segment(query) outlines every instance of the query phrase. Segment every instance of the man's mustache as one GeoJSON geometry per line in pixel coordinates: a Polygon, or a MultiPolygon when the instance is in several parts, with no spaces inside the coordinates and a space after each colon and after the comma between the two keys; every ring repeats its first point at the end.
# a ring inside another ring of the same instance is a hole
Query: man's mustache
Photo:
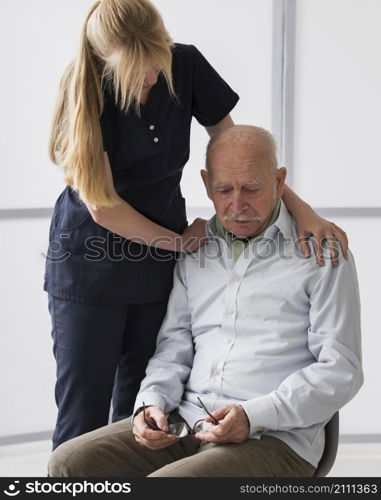
{"type": "Polygon", "coordinates": [[[248,217],[247,215],[239,214],[230,214],[232,215],[227,215],[222,218],[226,222],[261,222],[262,220],[260,217],[256,216],[248,217]]]}

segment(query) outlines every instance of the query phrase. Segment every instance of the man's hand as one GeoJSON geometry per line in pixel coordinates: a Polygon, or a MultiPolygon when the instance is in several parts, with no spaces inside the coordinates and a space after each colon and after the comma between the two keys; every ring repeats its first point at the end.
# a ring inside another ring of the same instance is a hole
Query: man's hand
{"type": "Polygon", "coordinates": [[[146,416],[148,420],[154,422],[162,430],[156,431],[149,428],[145,421],[143,412],[141,412],[133,419],[133,433],[136,440],[139,444],[153,450],[157,450],[165,448],[172,445],[180,440],[176,435],[167,434],[168,430],[168,426],[167,419],[161,408],[157,406],[149,406],[146,410],[146,416]]]}
{"type": "MultiPolygon", "coordinates": [[[[241,443],[249,439],[250,431],[250,424],[245,411],[241,405],[230,405],[221,408],[211,414],[220,421],[218,425],[213,425],[210,429],[198,432],[195,436],[198,439],[205,441],[216,443],[241,443]]],[[[208,416],[205,420],[207,422],[213,422],[212,418],[208,416]]]]}

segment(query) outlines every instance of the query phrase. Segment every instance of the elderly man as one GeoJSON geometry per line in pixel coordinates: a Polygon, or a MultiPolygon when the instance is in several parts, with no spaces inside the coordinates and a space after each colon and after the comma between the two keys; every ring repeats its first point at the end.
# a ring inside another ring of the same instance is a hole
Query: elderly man
{"type": "Polygon", "coordinates": [[[277,167],[275,143],[268,131],[252,126],[234,126],[211,138],[207,153],[207,170],[202,171],[202,178],[217,213],[207,225],[208,241],[197,253],[187,255],[176,264],[173,288],[165,318],[158,336],[156,350],[149,363],[136,400],[133,420],[129,418],[75,438],[57,448],[50,459],[49,470],[51,476],[129,476],[283,477],[313,476],[324,448],[324,427],[333,414],[354,397],[362,384],[359,295],[354,261],[350,252],[347,260],[341,258],[338,266],[319,266],[314,259],[305,258],[299,251],[294,221],[281,200],[286,170],[277,167]]]}

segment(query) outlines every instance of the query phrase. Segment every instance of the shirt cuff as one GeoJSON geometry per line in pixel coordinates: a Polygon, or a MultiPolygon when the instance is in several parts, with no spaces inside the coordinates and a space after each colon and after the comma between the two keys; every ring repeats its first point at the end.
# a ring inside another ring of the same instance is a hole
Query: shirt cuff
{"type": "Polygon", "coordinates": [[[264,431],[269,430],[278,430],[278,415],[276,407],[270,395],[266,395],[260,397],[251,399],[241,403],[241,405],[247,414],[250,424],[250,437],[255,437],[259,438],[264,431]]]}
{"type": "Polygon", "coordinates": [[[143,406],[143,401],[147,407],[152,405],[159,406],[165,412],[165,399],[160,395],[154,392],[149,391],[146,391],[138,393],[135,403],[132,415],[134,415],[138,408],[143,406]]]}

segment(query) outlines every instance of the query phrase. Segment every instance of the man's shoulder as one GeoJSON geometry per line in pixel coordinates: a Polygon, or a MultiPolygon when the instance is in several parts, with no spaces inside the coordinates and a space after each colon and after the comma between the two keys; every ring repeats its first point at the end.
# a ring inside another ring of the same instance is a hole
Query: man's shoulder
{"type": "Polygon", "coordinates": [[[180,273],[189,273],[193,275],[200,273],[204,273],[210,267],[212,263],[218,261],[222,258],[218,241],[212,238],[207,240],[205,244],[201,246],[195,251],[191,253],[181,253],[177,259],[175,268],[180,273]]]}
{"type": "Polygon", "coordinates": [[[181,253],[176,261],[176,266],[180,266],[183,268],[199,263],[200,261],[204,261],[205,257],[210,254],[212,248],[218,248],[218,243],[212,239],[206,241],[206,243],[201,246],[196,250],[190,253],[181,253]]]}
{"type": "Polygon", "coordinates": [[[325,265],[320,265],[317,261],[316,255],[317,247],[317,242],[315,238],[311,236],[306,239],[310,249],[310,257],[305,257],[301,250],[300,244],[302,240],[297,233],[297,227],[295,218],[291,216],[292,235],[293,245],[293,255],[301,264],[304,267],[306,275],[313,281],[319,280],[325,275],[330,278],[334,279],[336,275],[343,273],[348,273],[353,276],[357,276],[356,268],[353,254],[348,248],[347,253],[347,260],[344,256],[342,248],[338,240],[330,241],[324,239],[320,242],[321,246],[321,254],[325,265]],[[332,261],[335,254],[331,251],[335,251],[338,257],[338,266],[334,266],[332,261]],[[340,273],[336,273],[339,268],[340,273]]]}

